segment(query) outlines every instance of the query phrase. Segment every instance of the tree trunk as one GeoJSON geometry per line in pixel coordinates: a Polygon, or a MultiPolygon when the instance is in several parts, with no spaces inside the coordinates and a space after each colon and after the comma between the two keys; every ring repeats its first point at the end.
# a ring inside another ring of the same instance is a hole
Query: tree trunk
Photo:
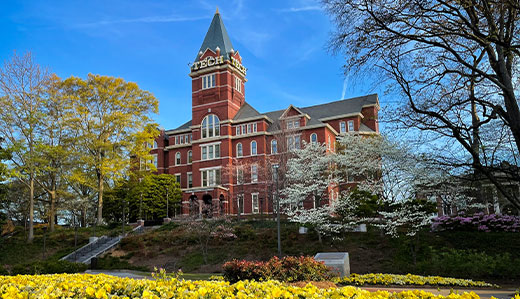
{"type": "Polygon", "coordinates": [[[83,206],[81,209],[80,214],[81,212],[80,225],[82,228],[86,227],[86,212],[87,214],[86,209],[87,209],[86,206],[83,206]]]}
{"type": "Polygon", "coordinates": [[[103,198],[103,192],[104,186],[103,181],[103,177],[100,173],[98,176],[98,208],[97,219],[97,223],[100,224],[102,223],[102,216],[103,198]]]}
{"type": "Polygon", "coordinates": [[[49,223],[49,230],[50,232],[54,232],[55,230],[55,211],[56,195],[56,191],[51,191],[49,194],[51,198],[50,203],[49,223]]]}
{"type": "Polygon", "coordinates": [[[31,175],[30,182],[30,187],[29,185],[30,191],[29,214],[29,231],[27,241],[28,243],[32,243],[32,242],[34,238],[34,191],[34,179],[31,175]]]}

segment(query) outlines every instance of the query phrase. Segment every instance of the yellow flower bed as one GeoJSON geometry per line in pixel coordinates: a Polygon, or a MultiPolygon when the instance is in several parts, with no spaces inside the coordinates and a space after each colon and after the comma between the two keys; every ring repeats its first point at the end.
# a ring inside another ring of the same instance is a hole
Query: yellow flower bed
{"type": "Polygon", "coordinates": [[[434,295],[424,291],[416,290],[397,293],[392,293],[384,291],[370,292],[351,286],[339,288],[321,289],[315,287],[310,284],[302,288],[283,284],[277,281],[256,282],[252,281],[243,281],[233,284],[222,281],[188,281],[175,279],[139,280],[109,276],[101,274],[96,275],[86,274],[58,274],[54,275],[14,276],[0,276],[0,298],[138,298],[289,298],[352,298],[361,299],[365,298],[376,299],[411,299],[426,298],[475,299],[480,297],[476,293],[451,294],[446,297],[434,295]]]}
{"type": "Polygon", "coordinates": [[[449,286],[472,287],[497,287],[499,286],[481,281],[476,281],[465,279],[448,278],[436,276],[422,276],[409,274],[405,275],[387,274],[376,273],[374,274],[352,274],[348,277],[336,278],[333,281],[338,284],[349,285],[356,285],[360,286],[365,284],[372,285],[417,285],[421,286],[425,285],[436,286],[449,286]]]}

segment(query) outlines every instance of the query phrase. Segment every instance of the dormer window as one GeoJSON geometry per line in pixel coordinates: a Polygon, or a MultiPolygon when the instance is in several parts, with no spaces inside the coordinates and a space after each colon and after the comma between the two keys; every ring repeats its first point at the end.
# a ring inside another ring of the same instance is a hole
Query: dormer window
{"type": "Polygon", "coordinates": [[[346,123],[343,121],[341,121],[340,124],[340,133],[345,133],[347,132],[346,123]]]}
{"type": "Polygon", "coordinates": [[[300,121],[298,120],[291,120],[286,122],[287,124],[287,129],[292,129],[299,128],[300,126],[300,121]]]}
{"type": "Polygon", "coordinates": [[[206,75],[202,77],[202,89],[206,89],[216,87],[215,74],[209,74],[211,75],[206,75]]]}
{"type": "Polygon", "coordinates": [[[220,136],[220,126],[219,119],[216,115],[210,114],[203,119],[201,126],[201,134],[202,138],[208,138],[218,136],[220,136]]]}
{"type": "Polygon", "coordinates": [[[349,120],[348,123],[348,131],[350,132],[354,131],[354,122],[353,120],[349,120]]]}

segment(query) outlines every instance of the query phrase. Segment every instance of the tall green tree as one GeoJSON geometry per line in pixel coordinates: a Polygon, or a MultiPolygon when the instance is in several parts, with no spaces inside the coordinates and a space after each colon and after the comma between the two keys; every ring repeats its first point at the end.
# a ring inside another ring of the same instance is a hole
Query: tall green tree
{"type": "Polygon", "coordinates": [[[34,62],[31,52],[20,56],[15,53],[10,60],[6,61],[0,71],[0,117],[0,135],[5,139],[7,149],[11,152],[10,160],[15,176],[29,188],[29,227],[28,242],[32,242],[34,235],[33,223],[34,219],[34,196],[35,184],[39,171],[37,163],[36,150],[40,141],[41,126],[44,114],[41,108],[47,100],[46,93],[50,78],[50,74],[44,69],[34,62]]]}
{"type": "Polygon", "coordinates": [[[95,173],[97,182],[96,187],[97,195],[97,222],[101,224],[103,215],[103,198],[105,183],[116,180],[130,167],[131,157],[146,158],[149,153],[144,144],[158,135],[157,127],[150,118],[150,114],[158,112],[158,101],[151,93],[140,89],[136,83],[127,82],[119,78],[89,74],[86,79],[74,77],[66,79],[63,83],[63,91],[68,100],[71,107],[70,112],[66,117],[70,128],[77,132],[75,150],[82,154],[79,158],[79,162],[84,164],[95,173]]]}

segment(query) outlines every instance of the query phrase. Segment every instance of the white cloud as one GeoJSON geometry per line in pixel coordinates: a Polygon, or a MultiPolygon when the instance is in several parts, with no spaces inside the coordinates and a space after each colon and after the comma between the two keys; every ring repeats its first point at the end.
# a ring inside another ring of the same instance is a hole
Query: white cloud
{"type": "Polygon", "coordinates": [[[322,9],[322,7],[321,6],[313,5],[308,5],[310,6],[294,7],[284,9],[280,9],[279,12],[291,12],[289,13],[295,12],[314,11],[321,11],[322,9]]]}

